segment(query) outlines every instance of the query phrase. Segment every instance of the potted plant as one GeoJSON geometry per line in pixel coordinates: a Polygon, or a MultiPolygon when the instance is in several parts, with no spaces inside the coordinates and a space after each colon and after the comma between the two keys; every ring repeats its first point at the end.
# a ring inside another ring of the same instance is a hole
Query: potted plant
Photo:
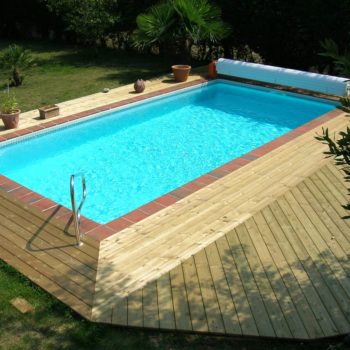
{"type": "Polygon", "coordinates": [[[179,82],[183,82],[187,80],[191,69],[191,66],[189,65],[174,65],[173,64],[172,69],[174,76],[175,81],[179,82]]]}
{"type": "Polygon", "coordinates": [[[1,107],[1,117],[6,129],[13,129],[18,127],[19,121],[20,109],[18,108],[18,104],[16,99],[14,95],[7,93],[2,100],[1,107]]]}

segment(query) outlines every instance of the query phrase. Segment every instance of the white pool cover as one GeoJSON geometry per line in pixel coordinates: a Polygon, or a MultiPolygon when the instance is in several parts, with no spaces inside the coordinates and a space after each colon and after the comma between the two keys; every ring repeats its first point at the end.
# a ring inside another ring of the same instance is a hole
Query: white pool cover
{"type": "Polygon", "coordinates": [[[218,74],[254,80],[303,89],[339,96],[346,96],[350,88],[350,82],[348,78],[338,77],[290,69],[273,66],[220,58],[218,61],[216,66],[218,74]]]}

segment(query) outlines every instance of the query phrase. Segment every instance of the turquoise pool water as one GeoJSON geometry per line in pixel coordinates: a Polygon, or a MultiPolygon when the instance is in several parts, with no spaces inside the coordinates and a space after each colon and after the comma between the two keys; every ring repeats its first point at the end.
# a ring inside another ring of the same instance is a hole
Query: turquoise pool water
{"type": "Polygon", "coordinates": [[[260,146],[293,129],[335,108],[334,104],[323,101],[288,94],[266,89],[258,89],[221,81],[217,81],[193,89],[144,103],[118,111],[107,112],[101,116],[12,144],[0,146],[0,173],[42,195],[70,208],[69,185],[70,174],[81,173],[85,174],[88,193],[82,214],[95,221],[103,224],[115,219],[253,149],[260,146]]]}

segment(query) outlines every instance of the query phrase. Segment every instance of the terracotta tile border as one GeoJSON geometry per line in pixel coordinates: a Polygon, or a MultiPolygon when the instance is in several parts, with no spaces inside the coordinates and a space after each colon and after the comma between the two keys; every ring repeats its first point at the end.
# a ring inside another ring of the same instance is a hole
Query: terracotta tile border
{"type": "MultiPolygon", "coordinates": [[[[83,216],[81,218],[81,227],[83,232],[98,241],[100,241],[152,215],[197,191],[253,161],[265,155],[273,150],[307,132],[342,114],[343,110],[335,109],[255,149],[225,164],[146,204],[120,217],[105,224],[99,224],[83,216]]],[[[20,201],[38,209],[47,219],[54,218],[64,223],[66,229],[72,226],[72,214],[71,210],[48,199],[0,174],[0,190],[10,194],[20,201]]],[[[162,95],[166,93],[201,84],[208,81],[204,79],[200,79],[181,85],[177,85],[157,91],[137,96],[129,99],[71,115],[54,121],[50,121],[37,126],[33,126],[26,129],[18,130],[11,133],[0,136],[0,143],[27,134],[88,116],[102,111],[106,111],[115,108],[134,102],[142,101],[151,97],[162,95]]]]}

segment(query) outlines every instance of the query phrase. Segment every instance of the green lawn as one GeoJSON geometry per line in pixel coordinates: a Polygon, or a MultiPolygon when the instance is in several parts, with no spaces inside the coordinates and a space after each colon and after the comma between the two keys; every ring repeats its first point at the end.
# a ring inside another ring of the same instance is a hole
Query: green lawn
{"type": "Polygon", "coordinates": [[[275,341],[217,337],[211,336],[201,336],[134,330],[95,324],[85,321],[68,308],[33,284],[20,274],[0,260],[0,350],[7,350],[59,350],[71,349],[76,350],[115,350],[120,349],[127,350],[131,349],[144,350],[152,349],[193,350],[229,350],[300,350],[304,349],[319,350],[340,350],[347,348],[341,344],[341,339],[334,339],[330,341],[317,341],[308,343],[275,341]],[[17,311],[8,301],[19,296],[23,297],[35,306],[35,311],[24,315],[17,311]]]}
{"type": "MultiPolygon", "coordinates": [[[[169,71],[170,63],[160,57],[108,49],[102,49],[84,48],[48,42],[32,42],[15,42],[32,51],[35,65],[24,72],[25,78],[22,86],[12,89],[16,96],[22,111],[36,109],[42,105],[56,103],[68,100],[101,91],[105,87],[112,88],[133,82],[139,78],[147,79],[161,75],[169,71]]],[[[0,88],[4,89],[8,81],[9,70],[0,69],[0,88]]],[[[0,40],[0,52],[12,42],[0,40]]]]}

